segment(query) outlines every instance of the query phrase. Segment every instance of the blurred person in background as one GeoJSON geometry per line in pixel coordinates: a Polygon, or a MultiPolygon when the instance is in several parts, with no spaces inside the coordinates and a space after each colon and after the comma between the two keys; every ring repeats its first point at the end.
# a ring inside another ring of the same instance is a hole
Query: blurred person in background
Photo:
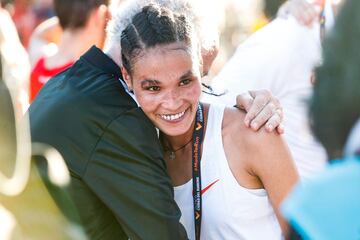
{"type": "Polygon", "coordinates": [[[298,22],[304,25],[311,27],[313,23],[319,21],[318,18],[320,12],[321,14],[320,21],[325,20],[325,26],[327,31],[331,28],[334,23],[334,19],[342,5],[344,4],[345,0],[289,0],[281,7],[278,13],[278,16],[285,18],[290,14],[296,18],[298,22]],[[326,19],[321,19],[323,16],[326,19]]]}
{"type": "Polygon", "coordinates": [[[20,42],[16,28],[8,12],[0,6],[0,50],[1,52],[0,57],[2,64],[2,74],[7,85],[11,90],[12,96],[14,100],[16,118],[20,118],[27,109],[29,104],[28,99],[28,92],[30,71],[30,67],[28,55],[26,51],[20,42]]]}
{"type": "Polygon", "coordinates": [[[21,42],[26,49],[28,48],[30,36],[35,28],[39,23],[52,16],[53,16],[52,7],[52,0],[3,0],[4,7],[9,11],[11,15],[16,27],[18,31],[21,42]]]}
{"type": "MultiPolygon", "coordinates": [[[[11,176],[11,172],[13,171],[13,164],[9,164],[9,159],[15,159],[16,153],[16,144],[15,121],[15,112],[13,106],[12,98],[11,97],[10,92],[4,79],[5,79],[1,71],[0,72],[0,114],[1,118],[0,125],[0,167],[1,173],[7,176],[11,176]]],[[[0,70],[3,68],[1,59],[0,61],[0,70]]],[[[1,48],[0,53],[1,55],[1,48]]]]}
{"type": "Polygon", "coordinates": [[[29,39],[33,30],[34,30],[37,24],[37,20],[35,15],[31,8],[32,1],[26,0],[14,0],[10,5],[10,11],[12,18],[19,33],[19,35],[21,42],[26,49],[28,47],[29,39]]]}
{"type": "MultiPolygon", "coordinates": [[[[1,177],[10,177],[14,167],[14,160],[16,156],[16,144],[15,121],[15,114],[11,97],[10,92],[5,83],[2,74],[2,69],[1,58],[0,60],[0,173],[1,177]]],[[[14,235],[18,234],[18,230],[16,227],[16,220],[13,214],[7,209],[3,205],[2,201],[1,201],[3,193],[0,190],[0,223],[1,227],[0,238],[5,240],[10,239],[10,236],[14,237],[14,235]]],[[[1,182],[3,178],[0,179],[0,184],[2,184],[1,182]]]]}
{"type": "Polygon", "coordinates": [[[326,5],[320,5],[324,10],[328,21],[320,23],[319,12],[315,7],[304,0],[289,0],[281,10],[282,14],[266,26],[255,33],[244,42],[239,45],[235,53],[222,70],[213,80],[212,85],[216,92],[223,92],[228,90],[227,94],[218,99],[208,95],[206,101],[215,101],[233,106],[235,93],[253,89],[267,89],[277,96],[284,108],[284,114],[285,138],[289,146],[299,171],[301,178],[309,178],[324,168],[327,157],[325,151],[312,134],[309,124],[306,101],[311,96],[313,85],[313,69],[321,63],[321,34],[324,28],[330,29],[333,16],[331,2],[327,0],[326,5]]]}
{"type": "Polygon", "coordinates": [[[36,16],[37,20],[37,25],[45,20],[50,18],[54,16],[55,15],[53,5],[53,0],[32,0],[32,9],[34,12],[36,16]]]}
{"type": "MultiPolygon", "coordinates": [[[[179,222],[180,212],[174,200],[171,182],[166,170],[166,166],[156,130],[138,106],[127,89],[120,71],[120,36],[124,26],[122,21],[128,22],[148,1],[133,1],[135,8],[124,8],[113,20],[114,26],[111,44],[114,51],[105,53],[95,46],[82,55],[73,65],[47,82],[30,107],[29,112],[32,140],[49,144],[57,148],[64,158],[71,173],[71,185],[68,190],[74,201],[86,231],[91,239],[162,239],[186,239],[186,233],[179,222]]],[[[256,110],[269,105],[273,107],[268,113],[280,108],[271,96],[257,91],[254,99],[246,94],[238,98],[238,103],[255,116],[247,116],[249,121],[256,120],[260,126],[273,115],[261,112],[258,119],[256,110]]],[[[197,13],[191,8],[187,8],[188,1],[169,0],[163,1],[179,12],[185,11],[193,16],[197,13]]],[[[216,55],[215,45],[203,51],[206,57],[207,70],[216,55]]],[[[272,122],[275,130],[280,122],[272,122]]]]}
{"type": "Polygon", "coordinates": [[[69,67],[86,51],[93,45],[102,48],[105,40],[105,26],[110,17],[108,8],[109,0],[89,0],[85,1],[75,0],[54,0],[54,8],[57,18],[48,20],[37,28],[32,36],[29,50],[32,55],[33,68],[31,73],[30,88],[30,102],[32,102],[43,85],[53,76],[69,67]],[[53,41],[57,42],[57,53],[47,54],[42,51],[44,46],[53,41]]]}
{"type": "Polygon", "coordinates": [[[318,240],[359,239],[360,235],[360,124],[360,71],[359,67],[360,57],[360,51],[358,44],[360,37],[360,1],[354,0],[346,0],[335,23],[333,31],[325,39],[324,45],[323,64],[316,71],[316,79],[313,95],[310,104],[310,116],[314,133],[326,149],[330,162],[325,171],[319,174],[313,179],[299,184],[285,202],[282,208],[284,214],[296,233],[288,239],[314,239],[318,240]]]}
{"type": "Polygon", "coordinates": [[[270,23],[270,21],[271,21],[276,17],[280,7],[287,1],[285,0],[264,0],[264,5],[265,3],[264,10],[264,14],[270,23]]]}
{"type": "Polygon", "coordinates": [[[244,41],[252,34],[263,27],[275,18],[279,7],[283,5],[286,0],[264,0],[242,1],[236,1],[230,0],[221,2],[214,0],[205,3],[210,6],[214,6],[216,10],[213,10],[213,16],[217,14],[216,23],[219,27],[220,47],[219,55],[215,61],[210,73],[210,77],[216,75],[231,57],[239,44],[244,41]]]}
{"type": "Polygon", "coordinates": [[[253,24],[251,28],[252,33],[253,33],[265,26],[275,18],[276,18],[279,8],[287,1],[285,0],[264,0],[263,3],[263,10],[261,15],[260,13],[260,15],[253,24]]]}

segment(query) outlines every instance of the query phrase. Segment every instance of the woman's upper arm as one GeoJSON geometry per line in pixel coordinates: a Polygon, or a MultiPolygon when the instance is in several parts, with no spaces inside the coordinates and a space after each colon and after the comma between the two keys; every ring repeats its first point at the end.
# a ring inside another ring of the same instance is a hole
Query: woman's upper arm
{"type": "Polygon", "coordinates": [[[286,231],[286,224],[280,215],[279,210],[281,203],[298,180],[298,174],[289,150],[284,140],[276,133],[268,133],[264,131],[260,131],[255,135],[249,137],[247,146],[249,150],[248,165],[251,170],[261,181],[267,192],[283,230],[286,231]]]}

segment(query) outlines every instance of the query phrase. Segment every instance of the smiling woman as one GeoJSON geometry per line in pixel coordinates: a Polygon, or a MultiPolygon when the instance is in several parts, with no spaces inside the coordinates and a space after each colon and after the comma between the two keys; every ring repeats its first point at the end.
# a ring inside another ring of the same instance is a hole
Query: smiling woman
{"type": "Polygon", "coordinates": [[[165,8],[151,4],[134,16],[133,20],[122,33],[121,42],[123,65],[121,69],[126,83],[133,91],[139,104],[146,115],[159,130],[169,174],[175,189],[175,198],[182,212],[182,221],[191,239],[281,239],[282,235],[279,222],[286,231],[286,227],[277,213],[280,203],[297,179],[297,174],[289,153],[282,139],[276,134],[269,134],[262,131],[256,133],[248,129],[243,122],[244,113],[239,110],[199,103],[201,91],[201,75],[202,69],[197,39],[191,24],[184,15],[177,15],[165,8]],[[222,209],[218,207],[222,203],[222,209]]]}
{"type": "MultiPolygon", "coordinates": [[[[198,101],[201,92],[199,68],[195,69],[191,56],[186,50],[186,46],[182,43],[174,43],[164,46],[157,46],[146,51],[138,60],[134,66],[132,78],[126,77],[129,86],[136,92],[136,96],[143,110],[156,126],[165,134],[169,136],[175,136],[183,134],[189,135],[184,139],[187,143],[191,136],[192,130],[190,127],[195,117],[198,101]],[[161,66],[157,66],[159,59],[163,60],[161,66]]],[[[171,146],[175,149],[180,146],[171,146]]]]}
{"type": "Polygon", "coordinates": [[[143,110],[152,122],[168,137],[182,135],[184,139],[178,140],[171,145],[170,149],[177,149],[187,143],[192,136],[192,130],[191,126],[195,117],[197,106],[201,92],[199,54],[198,48],[192,44],[197,43],[195,35],[192,29],[192,25],[188,23],[184,16],[172,16],[172,13],[164,8],[159,10],[151,6],[144,8],[142,12],[134,17],[133,24],[129,25],[123,32],[121,41],[122,47],[122,59],[123,63],[122,72],[125,80],[128,85],[135,93],[137,99],[143,110]],[[161,66],[158,61],[162,62],[161,66]]]}

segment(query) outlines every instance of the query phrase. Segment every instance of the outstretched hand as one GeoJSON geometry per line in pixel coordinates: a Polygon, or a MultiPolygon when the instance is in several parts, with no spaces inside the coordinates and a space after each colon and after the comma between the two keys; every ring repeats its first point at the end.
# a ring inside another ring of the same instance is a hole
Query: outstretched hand
{"type": "Polygon", "coordinates": [[[283,117],[283,110],[278,99],[273,96],[268,90],[260,90],[256,91],[251,91],[238,95],[236,101],[237,102],[236,106],[241,109],[245,110],[247,113],[244,120],[246,126],[251,128],[256,131],[263,127],[269,132],[271,132],[275,129],[280,134],[284,133],[284,128],[282,123],[283,117]]]}

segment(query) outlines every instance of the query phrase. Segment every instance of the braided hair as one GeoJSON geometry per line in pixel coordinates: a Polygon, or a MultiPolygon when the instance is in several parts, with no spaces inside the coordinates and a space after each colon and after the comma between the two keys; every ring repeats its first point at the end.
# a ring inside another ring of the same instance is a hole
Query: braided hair
{"type": "Polygon", "coordinates": [[[177,15],[166,8],[152,4],[145,7],[137,14],[133,18],[131,23],[126,27],[122,33],[121,38],[122,59],[123,67],[131,74],[132,67],[136,58],[140,56],[141,52],[149,48],[155,47],[159,45],[181,42],[185,43],[185,45],[189,47],[190,51],[193,49],[194,37],[192,25],[189,23],[184,15],[177,15]]]}

